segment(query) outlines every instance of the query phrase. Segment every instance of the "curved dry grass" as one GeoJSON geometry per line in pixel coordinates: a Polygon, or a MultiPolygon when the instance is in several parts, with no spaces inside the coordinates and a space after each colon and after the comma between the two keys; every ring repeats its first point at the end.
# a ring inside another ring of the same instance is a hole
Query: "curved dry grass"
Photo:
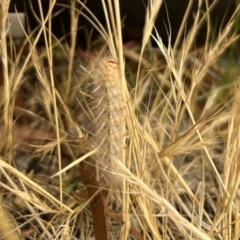
{"type": "MultiPolygon", "coordinates": [[[[0,105],[3,113],[1,120],[1,157],[0,161],[1,181],[1,200],[0,235],[2,239],[100,239],[94,235],[94,217],[89,206],[94,196],[101,192],[105,203],[105,212],[109,239],[239,239],[239,177],[239,113],[240,109],[238,68],[231,76],[228,91],[223,84],[223,68],[219,69],[218,60],[230,45],[237,40],[238,35],[232,31],[233,23],[239,8],[215,41],[200,49],[194,50],[194,37],[199,26],[203,21],[197,12],[195,25],[180,47],[164,46],[158,33],[150,34],[161,1],[150,1],[142,44],[142,48],[126,48],[121,41],[121,20],[119,16],[119,6],[103,1],[108,7],[104,6],[108,25],[106,32],[97,20],[90,16],[95,26],[106,41],[91,57],[95,58],[107,51],[118,60],[121,74],[120,90],[123,95],[126,106],[126,132],[123,159],[114,159],[117,169],[106,169],[123,180],[122,187],[110,188],[111,184],[100,183],[93,196],[89,196],[88,187],[81,174],[82,163],[93,157],[97,149],[88,141],[91,134],[85,127],[88,123],[85,116],[91,107],[86,100],[88,96],[85,91],[89,76],[87,65],[93,61],[90,57],[75,56],[75,43],[76,33],[72,33],[71,44],[62,43],[51,35],[51,24],[45,24],[51,16],[51,10],[45,20],[42,15],[40,26],[34,39],[26,34],[25,48],[16,49],[13,41],[8,48],[6,34],[1,35],[1,52],[4,86],[1,91],[0,105]],[[41,33],[45,37],[46,46],[39,50],[36,46],[41,33]],[[154,48],[149,41],[151,37],[158,46],[154,48]],[[54,67],[59,61],[59,52],[63,55],[60,59],[60,67],[54,67]],[[111,9],[115,14],[109,14],[106,9],[111,9]],[[65,61],[65,67],[61,65],[65,61]]],[[[8,3],[0,3],[3,14],[8,3]]],[[[2,33],[6,33],[5,25],[1,24],[2,33]]]]}

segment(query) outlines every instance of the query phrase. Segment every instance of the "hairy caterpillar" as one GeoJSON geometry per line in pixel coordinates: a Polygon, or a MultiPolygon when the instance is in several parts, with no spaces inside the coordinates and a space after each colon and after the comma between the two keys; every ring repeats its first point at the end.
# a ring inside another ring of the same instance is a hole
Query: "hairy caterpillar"
{"type": "Polygon", "coordinates": [[[101,183],[109,183],[113,186],[119,185],[122,177],[117,174],[121,172],[117,162],[122,160],[124,156],[125,128],[125,107],[123,95],[122,93],[120,80],[121,78],[119,66],[115,59],[105,56],[100,59],[92,65],[92,67],[89,71],[90,77],[88,80],[88,90],[89,100],[88,105],[90,118],[92,123],[91,136],[90,138],[93,145],[98,148],[98,151],[94,157],[95,159],[97,180],[101,183]]]}

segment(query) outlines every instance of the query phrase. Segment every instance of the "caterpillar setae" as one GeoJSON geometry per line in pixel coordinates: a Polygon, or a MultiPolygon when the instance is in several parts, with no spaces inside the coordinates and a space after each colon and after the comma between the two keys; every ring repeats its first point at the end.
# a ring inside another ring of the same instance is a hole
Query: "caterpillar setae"
{"type": "Polygon", "coordinates": [[[88,91],[89,99],[88,106],[90,114],[92,120],[91,135],[90,139],[93,145],[98,148],[98,151],[94,157],[95,159],[97,180],[101,183],[108,183],[113,186],[119,185],[121,182],[120,167],[118,163],[124,158],[125,127],[125,106],[123,94],[121,86],[121,77],[119,65],[117,61],[110,57],[105,56],[93,63],[92,67],[89,71],[90,78],[88,80],[88,91]]]}

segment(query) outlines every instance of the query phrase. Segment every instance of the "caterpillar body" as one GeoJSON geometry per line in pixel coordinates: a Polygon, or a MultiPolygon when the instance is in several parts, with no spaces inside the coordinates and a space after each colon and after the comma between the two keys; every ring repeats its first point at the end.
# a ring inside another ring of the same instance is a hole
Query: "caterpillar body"
{"type": "Polygon", "coordinates": [[[119,162],[123,160],[124,156],[125,128],[125,105],[120,80],[121,80],[120,69],[117,61],[109,57],[104,57],[95,63],[90,71],[89,88],[90,102],[89,107],[93,125],[91,132],[92,132],[90,139],[94,146],[98,148],[98,151],[96,155],[96,172],[98,181],[105,184],[107,183],[113,186],[119,185],[121,181],[119,162]]]}

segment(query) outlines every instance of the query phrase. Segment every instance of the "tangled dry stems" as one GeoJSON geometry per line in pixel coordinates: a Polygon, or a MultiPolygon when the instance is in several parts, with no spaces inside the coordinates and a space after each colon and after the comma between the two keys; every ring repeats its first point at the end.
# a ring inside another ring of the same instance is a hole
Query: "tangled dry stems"
{"type": "MultiPolygon", "coordinates": [[[[152,37],[159,47],[155,48],[149,45],[151,51],[145,51],[160,1],[153,1],[151,6],[156,11],[149,11],[146,17],[145,33],[141,50],[124,48],[120,41],[119,24],[116,28],[118,38],[114,40],[111,34],[102,33],[108,42],[109,52],[118,59],[120,70],[122,74],[121,85],[126,104],[126,112],[125,161],[118,161],[118,171],[111,174],[117,174],[123,179],[122,188],[114,189],[102,186],[105,202],[109,239],[239,239],[239,162],[238,158],[239,140],[239,109],[240,105],[238,75],[233,73],[230,81],[232,85],[231,90],[223,92],[221,86],[223,80],[215,63],[222,54],[238,37],[231,30],[234,18],[220,33],[216,41],[197,51],[193,51],[193,45],[199,19],[180,48],[165,47],[157,33],[152,37]]],[[[4,114],[1,120],[1,135],[2,133],[0,166],[1,174],[1,219],[5,219],[1,234],[2,239],[94,239],[93,218],[89,207],[90,199],[80,173],[81,163],[94,154],[96,149],[89,148],[88,137],[92,133],[85,130],[83,114],[88,106],[84,101],[85,93],[82,88],[88,74],[85,70],[91,59],[75,58],[75,45],[65,45],[59,42],[52,42],[44,23],[39,31],[44,33],[46,44],[45,48],[38,52],[36,45],[39,34],[34,41],[27,37],[26,42],[30,50],[23,54],[23,48],[15,52],[14,43],[7,47],[7,36],[1,34],[1,50],[4,85],[1,92],[1,108],[4,114]],[[61,59],[71,59],[66,67],[54,68],[57,61],[55,54],[60,52],[65,56],[61,59]]]]}

